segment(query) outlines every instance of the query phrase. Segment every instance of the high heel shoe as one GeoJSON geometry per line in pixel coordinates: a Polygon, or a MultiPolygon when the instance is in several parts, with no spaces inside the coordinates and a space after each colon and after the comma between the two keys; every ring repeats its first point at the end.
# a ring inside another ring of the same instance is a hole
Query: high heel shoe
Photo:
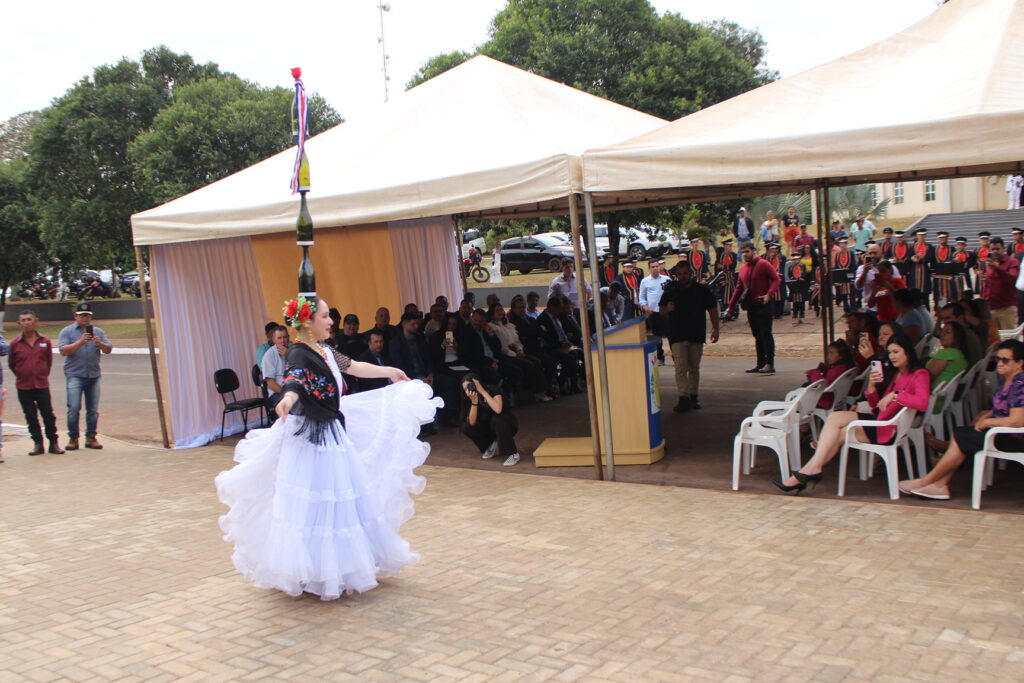
{"type": "Polygon", "coordinates": [[[793,475],[801,482],[805,484],[812,483],[815,487],[822,479],[822,473],[819,473],[811,475],[803,473],[798,470],[793,472],[793,475]]]}
{"type": "Polygon", "coordinates": [[[789,486],[778,480],[772,480],[772,483],[782,491],[788,493],[795,490],[797,496],[801,492],[806,489],[807,484],[801,481],[797,485],[789,486]]]}

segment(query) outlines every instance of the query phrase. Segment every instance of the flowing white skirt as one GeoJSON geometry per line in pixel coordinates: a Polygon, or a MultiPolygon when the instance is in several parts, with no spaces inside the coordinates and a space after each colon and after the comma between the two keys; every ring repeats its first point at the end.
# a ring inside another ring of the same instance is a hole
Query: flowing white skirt
{"type": "Polygon", "coordinates": [[[306,591],[331,601],[347,591],[367,591],[377,586],[377,576],[392,575],[420,558],[398,534],[400,526],[414,515],[411,495],[422,492],[426,479],[413,473],[429,454],[429,445],[418,440],[420,426],[431,421],[442,401],[432,398],[432,389],[420,381],[406,381],[381,389],[343,397],[339,403],[348,427],[322,447],[294,434],[304,418],[293,415],[267,429],[252,430],[235,448],[236,466],[219,474],[215,481],[219,499],[231,509],[219,519],[225,540],[236,544],[232,558],[235,568],[261,588],[275,588],[295,597],[306,591]]]}

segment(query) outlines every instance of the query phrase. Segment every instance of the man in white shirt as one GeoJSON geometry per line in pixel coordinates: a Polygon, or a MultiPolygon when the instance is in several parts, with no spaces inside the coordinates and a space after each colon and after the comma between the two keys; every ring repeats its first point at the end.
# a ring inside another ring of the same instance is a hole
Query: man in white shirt
{"type": "Polygon", "coordinates": [[[525,315],[530,318],[536,320],[542,312],[538,307],[540,296],[537,292],[532,291],[527,294],[526,299],[525,315]]]}
{"type": "Polygon", "coordinates": [[[260,365],[268,395],[266,401],[269,412],[273,412],[282,395],[282,385],[286,367],[285,358],[289,343],[289,337],[287,329],[279,325],[274,331],[272,335],[273,346],[264,353],[260,365]]]}
{"type": "Polygon", "coordinates": [[[664,325],[659,312],[659,308],[665,284],[672,280],[662,272],[662,261],[653,258],[649,263],[649,274],[640,281],[639,300],[642,311],[647,317],[647,323],[648,333],[658,341],[657,356],[659,365],[664,365],[664,353],[662,341],[664,325]]]}
{"type": "MultiPolygon", "coordinates": [[[[568,298],[575,312],[579,310],[581,306],[579,298],[573,260],[567,258],[562,260],[562,274],[553,279],[548,290],[548,299],[556,296],[568,298]]],[[[591,299],[592,295],[591,285],[584,279],[587,302],[591,299]]]]}

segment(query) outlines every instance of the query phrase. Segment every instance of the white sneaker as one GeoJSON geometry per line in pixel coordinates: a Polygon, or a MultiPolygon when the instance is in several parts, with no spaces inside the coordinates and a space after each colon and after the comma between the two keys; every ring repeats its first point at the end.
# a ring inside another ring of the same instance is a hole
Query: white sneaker
{"type": "Polygon", "coordinates": [[[482,459],[489,459],[493,458],[496,454],[497,448],[497,443],[495,440],[482,454],[482,459]]]}
{"type": "Polygon", "coordinates": [[[513,453],[504,461],[503,466],[513,466],[517,464],[520,459],[520,455],[517,453],[513,453]]]}

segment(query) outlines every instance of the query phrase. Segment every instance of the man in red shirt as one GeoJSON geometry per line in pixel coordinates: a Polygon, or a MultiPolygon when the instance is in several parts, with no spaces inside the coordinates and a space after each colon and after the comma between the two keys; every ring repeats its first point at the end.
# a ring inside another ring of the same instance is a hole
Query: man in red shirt
{"type": "Polygon", "coordinates": [[[985,278],[985,290],[983,296],[987,301],[993,318],[1000,329],[1011,329],[1017,326],[1016,280],[1019,273],[1019,262],[1007,255],[1005,245],[1001,238],[993,237],[990,241],[990,249],[985,278]]]}
{"type": "Polygon", "coordinates": [[[38,420],[41,414],[50,453],[58,455],[65,452],[59,448],[57,427],[49,390],[49,375],[52,364],[53,350],[51,341],[46,337],[37,333],[38,318],[33,311],[22,311],[19,316],[18,323],[22,333],[10,342],[9,367],[16,377],[16,388],[30,434],[34,442],[34,449],[28,454],[33,456],[43,454],[43,433],[38,420]]]}
{"type": "Polygon", "coordinates": [[[865,305],[870,309],[874,308],[877,312],[877,318],[879,322],[888,322],[895,321],[898,316],[895,308],[893,295],[897,291],[906,287],[905,281],[901,277],[895,276],[892,264],[888,261],[880,261],[876,267],[876,273],[868,288],[868,294],[865,305]]]}
{"type": "Polygon", "coordinates": [[[772,330],[772,307],[769,301],[780,285],[780,278],[776,269],[767,261],[759,257],[751,244],[745,244],[741,249],[741,254],[745,262],[739,272],[739,282],[729,302],[728,309],[730,314],[734,313],[738,302],[743,301],[743,307],[748,313],[748,323],[754,336],[757,356],[757,366],[745,372],[770,375],[775,373],[774,366],[775,345],[772,330]]]}

